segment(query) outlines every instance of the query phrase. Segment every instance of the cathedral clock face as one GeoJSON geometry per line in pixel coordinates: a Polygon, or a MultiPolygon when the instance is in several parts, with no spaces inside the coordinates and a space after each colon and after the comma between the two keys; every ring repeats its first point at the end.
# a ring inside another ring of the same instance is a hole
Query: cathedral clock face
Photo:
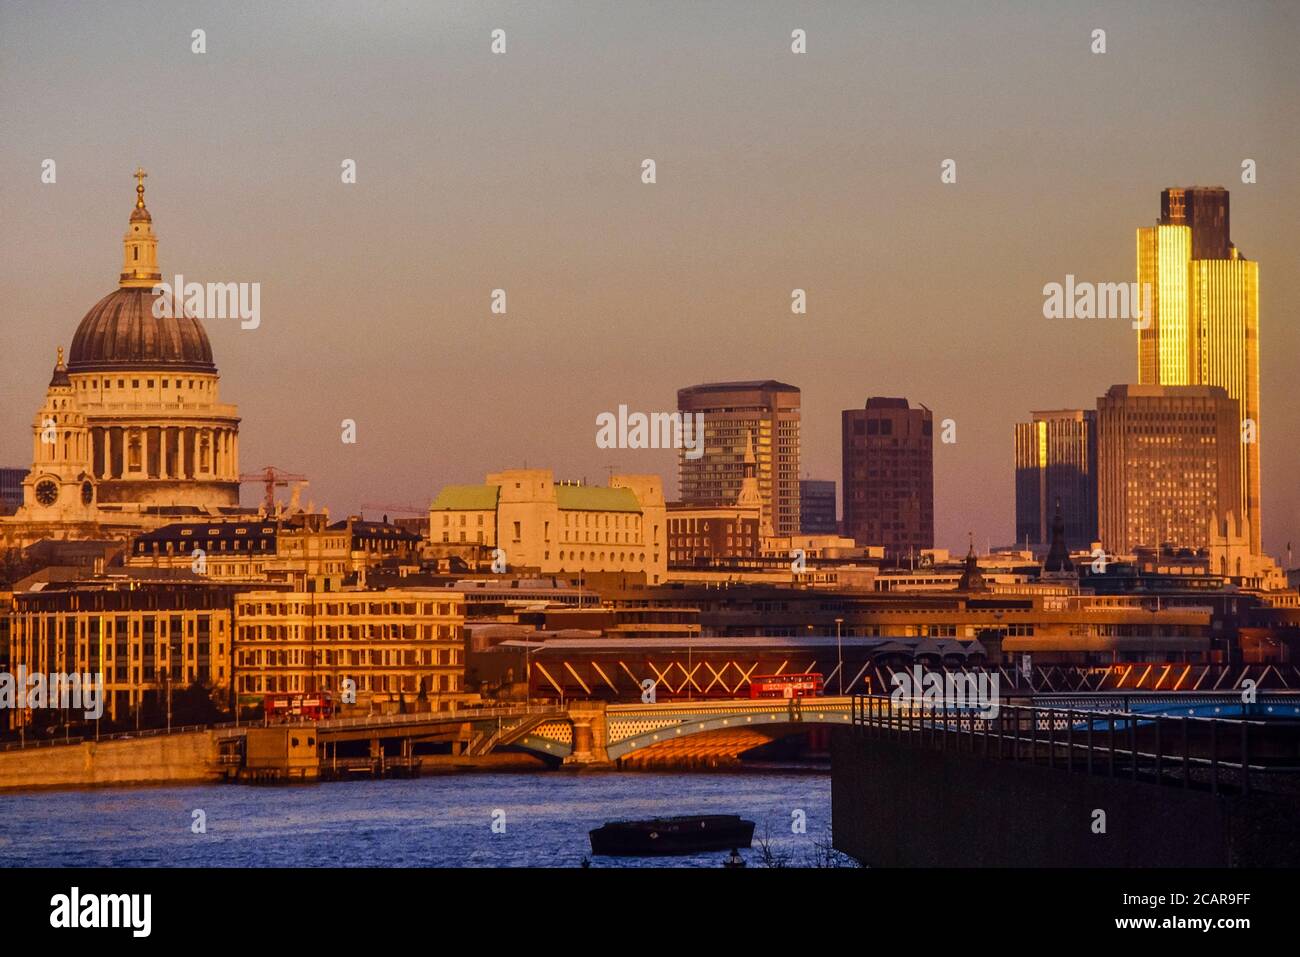
{"type": "Polygon", "coordinates": [[[94,496],[94,486],[88,481],[84,481],[81,487],[81,500],[84,505],[89,505],[93,502],[94,496]]]}
{"type": "Polygon", "coordinates": [[[55,482],[49,480],[45,480],[38,483],[35,488],[35,494],[37,502],[44,506],[51,506],[57,501],[59,493],[58,487],[55,482]]]}

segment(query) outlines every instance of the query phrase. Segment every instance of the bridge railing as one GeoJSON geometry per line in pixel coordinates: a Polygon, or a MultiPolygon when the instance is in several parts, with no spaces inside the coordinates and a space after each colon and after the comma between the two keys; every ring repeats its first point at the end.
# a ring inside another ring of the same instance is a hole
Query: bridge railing
{"type": "Polygon", "coordinates": [[[360,727],[375,727],[432,722],[476,720],[485,718],[512,717],[554,713],[561,709],[547,705],[527,705],[515,707],[466,709],[447,711],[434,711],[404,714],[374,715],[287,723],[309,723],[321,729],[333,730],[360,727]]]}
{"type": "Polygon", "coordinates": [[[1068,771],[1128,778],[1158,784],[1248,794],[1271,774],[1297,772],[1295,756],[1264,737],[1270,722],[1189,716],[1173,716],[992,703],[989,707],[944,707],[919,698],[896,701],[887,696],[854,696],[851,715],[852,727],[861,736],[895,740],[912,746],[964,752],[1002,760],[1053,767],[1068,771]],[[1257,747],[1268,745],[1270,764],[1261,763],[1257,747]]]}
{"type": "Polygon", "coordinates": [[[459,721],[558,713],[562,709],[549,705],[522,705],[510,707],[479,708],[386,715],[372,715],[322,720],[296,718],[268,723],[263,721],[224,722],[208,725],[190,725],[109,733],[97,736],[82,734],[66,737],[39,738],[34,735],[18,741],[0,742],[0,752],[76,745],[88,742],[107,742],[209,731],[221,733],[240,733],[249,728],[311,725],[325,729],[342,729],[360,727],[379,727],[435,721],[459,721]]]}

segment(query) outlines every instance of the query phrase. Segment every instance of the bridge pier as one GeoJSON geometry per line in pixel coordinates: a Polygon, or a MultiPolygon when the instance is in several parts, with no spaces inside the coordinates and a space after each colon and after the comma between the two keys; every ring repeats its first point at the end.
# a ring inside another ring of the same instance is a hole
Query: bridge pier
{"type": "Polygon", "coordinates": [[[564,760],[563,765],[588,768],[599,767],[614,767],[607,753],[608,736],[605,703],[597,701],[577,701],[568,706],[568,715],[573,728],[573,740],[572,751],[564,760]]]}

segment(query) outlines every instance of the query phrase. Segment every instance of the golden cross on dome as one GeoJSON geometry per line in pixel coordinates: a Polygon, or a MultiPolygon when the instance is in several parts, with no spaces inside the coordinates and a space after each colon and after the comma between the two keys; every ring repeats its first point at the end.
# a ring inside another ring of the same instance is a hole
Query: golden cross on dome
{"type": "Polygon", "coordinates": [[[144,202],[143,197],[145,189],[143,181],[148,174],[142,167],[138,167],[133,174],[137,180],[137,185],[136,189],[137,195],[137,207],[144,207],[144,202]]]}

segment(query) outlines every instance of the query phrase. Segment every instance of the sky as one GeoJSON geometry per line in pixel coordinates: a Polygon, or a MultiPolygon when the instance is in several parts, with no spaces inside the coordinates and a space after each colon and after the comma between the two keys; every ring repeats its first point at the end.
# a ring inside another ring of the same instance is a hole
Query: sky
{"type": "Polygon", "coordinates": [[[342,515],[369,504],[424,507],[443,484],[481,482],[485,472],[524,464],[603,484],[609,471],[664,474],[670,498],[676,486],[673,451],[597,449],[595,417],[606,410],[672,411],[677,388],[706,381],[773,378],[802,387],[803,474],[840,481],[840,413],[874,395],[903,396],[956,423],[956,443],[935,445],[936,536],[940,547],[1010,543],[1014,537],[1013,426],[1035,409],[1091,407],[1110,385],[1137,380],[1136,335],[1125,320],[1045,320],[1043,285],[1066,280],[1135,281],[1135,229],[1155,222],[1162,187],[1223,184],[1231,191],[1233,241],[1260,266],[1263,517],[1266,549],[1280,557],[1300,535],[1298,260],[1300,133],[1300,5],[1292,3],[798,2],[510,3],[5,3],[0,4],[0,465],[29,465],[32,427],[55,357],[90,306],[115,288],[137,165],[143,165],[164,277],[261,284],[261,325],[208,320],[224,400],[240,406],[242,469],[273,465],[310,476],[305,497],[342,515]],[[492,289],[506,290],[506,315],[491,313],[492,289]],[[806,290],[807,314],[791,313],[793,289],[806,290]],[[791,53],[792,30],[806,30],[807,53],[791,53]],[[1245,158],[1256,160],[1257,183],[1240,182],[1245,158]],[[491,53],[492,30],[505,30],[506,53],[491,53]],[[43,160],[56,160],[56,183],[41,183],[43,160]],[[342,420],[356,420],[356,444],[342,442],[342,420]],[[940,182],[945,159],[956,160],[956,183],[940,182]],[[656,183],[641,182],[645,158],[656,160],[656,183]],[[356,183],[342,183],[341,163],[356,161],[356,183]],[[1095,29],[1105,29],[1106,53],[1092,53],[1095,29]],[[205,30],[206,52],[193,53],[193,30],[205,30]]]}

